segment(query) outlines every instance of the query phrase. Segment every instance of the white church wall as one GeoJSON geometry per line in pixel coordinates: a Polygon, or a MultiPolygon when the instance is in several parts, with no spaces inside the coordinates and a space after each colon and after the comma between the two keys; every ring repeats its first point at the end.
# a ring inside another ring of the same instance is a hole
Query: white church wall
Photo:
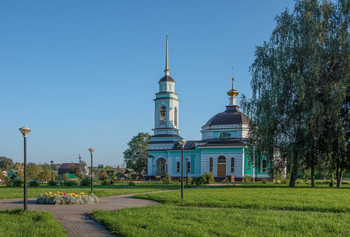
{"type": "Polygon", "coordinates": [[[242,170],[243,154],[242,156],[243,149],[241,148],[230,148],[224,147],[222,148],[203,148],[201,151],[201,174],[206,173],[204,172],[209,172],[209,159],[213,157],[213,171],[215,178],[217,175],[217,161],[218,157],[222,155],[226,158],[226,176],[230,175],[234,175],[237,177],[242,177],[242,170]],[[231,174],[231,157],[235,157],[235,172],[231,174]]]}

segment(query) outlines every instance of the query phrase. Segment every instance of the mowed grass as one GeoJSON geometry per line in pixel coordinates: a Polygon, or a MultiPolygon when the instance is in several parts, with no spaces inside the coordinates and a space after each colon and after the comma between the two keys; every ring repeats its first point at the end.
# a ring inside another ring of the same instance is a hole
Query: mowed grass
{"type": "Polygon", "coordinates": [[[67,236],[66,232],[63,228],[61,224],[56,221],[50,212],[29,211],[25,211],[17,209],[12,211],[0,211],[0,236],[26,236],[30,237],[43,236],[51,236],[56,237],[67,236]]]}
{"type": "Polygon", "coordinates": [[[221,187],[212,187],[196,189],[184,189],[184,203],[181,202],[180,194],[180,190],[159,193],[141,194],[134,196],[137,198],[151,199],[166,204],[171,204],[187,206],[206,207],[242,208],[265,209],[304,211],[337,212],[350,212],[350,188],[344,188],[340,189],[332,188],[310,188],[304,187],[290,188],[286,186],[278,185],[239,185],[241,186],[221,187]]]}
{"type": "Polygon", "coordinates": [[[303,212],[293,211],[284,211],[253,209],[223,208],[208,208],[188,207],[169,205],[159,205],[140,208],[135,208],[111,211],[94,211],[94,215],[114,234],[121,236],[350,236],[350,214],[346,213],[303,212]]]}
{"type": "MultiPolygon", "coordinates": [[[[141,183],[137,183],[136,186],[129,186],[128,183],[120,183],[122,184],[117,184],[105,186],[99,185],[94,185],[94,194],[99,197],[117,195],[139,193],[155,191],[170,190],[180,188],[180,186],[175,184],[173,185],[141,183]]],[[[60,185],[52,187],[46,185],[42,185],[37,187],[32,187],[28,186],[28,197],[39,197],[40,194],[46,192],[54,192],[58,191],[65,192],[83,192],[90,193],[90,187],[74,186],[68,186],[60,185]]],[[[0,199],[23,198],[24,194],[24,187],[0,187],[0,199]]]]}

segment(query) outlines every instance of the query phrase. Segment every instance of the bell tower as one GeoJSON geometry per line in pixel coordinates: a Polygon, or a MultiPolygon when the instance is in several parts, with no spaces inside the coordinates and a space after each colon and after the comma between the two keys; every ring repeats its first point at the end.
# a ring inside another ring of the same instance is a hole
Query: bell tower
{"type": "Polygon", "coordinates": [[[179,135],[180,132],[179,127],[179,105],[178,94],[175,93],[175,81],[170,75],[168,56],[168,34],[166,37],[166,48],[165,65],[164,76],[158,81],[159,87],[159,92],[155,94],[156,98],[154,99],[155,105],[155,111],[154,120],[155,122],[153,132],[154,130],[154,138],[159,137],[158,141],[173,141],[175,142],[183,139],[179,135]]]}

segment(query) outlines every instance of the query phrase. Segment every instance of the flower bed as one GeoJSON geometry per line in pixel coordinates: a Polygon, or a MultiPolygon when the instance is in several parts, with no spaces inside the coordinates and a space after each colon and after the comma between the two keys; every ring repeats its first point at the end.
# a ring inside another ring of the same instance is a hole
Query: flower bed
{"type": "Polygon", "coordinates": [[[99,202],[99,199],[92,193],[93,194],[79,193],[74,192],[72,193],[65,193],[57,191],[56,193],[50,192],[41,193],[37,200],[37,203],[42,204],[57,204],[55,205],[62,204],[91,204],[99,202]]]}

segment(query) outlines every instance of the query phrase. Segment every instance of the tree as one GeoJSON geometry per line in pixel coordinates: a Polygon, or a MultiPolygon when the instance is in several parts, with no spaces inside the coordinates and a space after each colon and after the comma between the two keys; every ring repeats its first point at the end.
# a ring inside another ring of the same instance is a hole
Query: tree
{"type": "Polygon", "coordinates": [[[1,157],[0,158],[0,169],[8,171],[13,168],[14,164],[13,165],[13,160],[9,158],[3,156],[1,157]]]}
{"type": "Polygon", "coordinates": [[[147,170],[147,164],[148,148],[148,144],[150,141],[150,135],[147,133],[138,133],[138,135],[133,137],[129,143],[128,144],[129,148],[128,149],[124,151],[124,159],[127,168],[130,168],[135,170],[135,172],[140,173],[147,170]]]}
{"type": "Polygon", "coordinates": [[[43,169],[40,165],[35,165],[37,164],[31,162],[27,164],[27,172],[29,179],[34,180],[32,179],[37,179],[40,173],[41,173],[43,169]]]}
{"type": "Polygon", "coordinates": [[[45,167],[46,168],[42,168],[44,169],[39,173],[38,178],[40,181],[47,181],[51,179],[51,173],[49,168],[45,167]]]}
{"type": "Polygon", "coordinates": [[[251,68],[253,96],[251,100],[243,97],[242,105],[251,118],[250,129],[250,157],[255,159],[258,164],[262,157],[266,158],[270,167],[274,167],[276,158],[276,151],[287,166],[290,173],[290,186],[294,187],[297,174],[301,169],[311,169],[311,178],[314,179],[314,172],[318,165],[327,161],[327,157],[333,157],[336,161],[337,167],[345,167],[345,162],[341,161],[340,157],[344,158],[344,127],[341,123],[340,112],[345,103],[346,86],[349,82],[349,57],[350,53],[349,40],[349,0],[338,1],[338,5],[325,1],[321,4],[316,0],[298,0],[295,5],[294,12],[284,11],[281,15],[276,17],[277,25],[269,41],[258,47],[255,52],[256,58],[251,68]]]}
{"type": "Polygon", "coordinates": [[[79,169],[79,167],[73,163],[71,163],[71,165],[70,163],[68,167],[69,169],[69,173],[74,174],[76,174],[78,169],[79,169]]]}

